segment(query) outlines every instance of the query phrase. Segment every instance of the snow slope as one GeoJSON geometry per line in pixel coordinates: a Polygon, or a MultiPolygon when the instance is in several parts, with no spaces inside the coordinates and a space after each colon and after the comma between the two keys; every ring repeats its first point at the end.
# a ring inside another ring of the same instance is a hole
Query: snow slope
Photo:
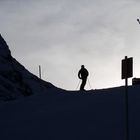
{"type": "MultiPolygon", "coordinates": [[[[116,88],[99,90],[94,90],[85,92],[75,91],[67,91],[55,89],[49,89],[47,94],[37,94],[24,98],[17,100],[6,102],[0,104],[0,113],[1,111],[0,120],[0,131],[1,133],[0,138],[3,140],[40,140],[104,140],[124,140],[125,125],[124,121],[125,117],[124,112],[124,87],[120,87],[116,88]]],[[[130,140],[140,140],[140,135],[139,131],[140,129],[140,113],[139,109],[140,105],[140,86],[130,86],[129,89],[129,132],[130,140]]]]}
{"type": "Polygon", "coordinates": [[[32,74],[27,70],[17,61],[11,55],[11,53],[7,44],[0,34],[0,84],[0,101],[4,101],[16,99],[16,98],[24,96],[29,96],[29,95],[38,93],[39,91],[47,93],[46,92],[46,90],[49,88],[55,88],[52,84],[41,80],[39,78],[32,74]]]}
{"type": "MultiPolygon", "coordinates": [[[[50,83],[41,80],[27,70],[19,63],[12,57],[9,48],[4,40],[0,34],[0,102],[0,139],[3,140],[124,140],[125,138],[125,100],[124,87],[120,87],[107,89],[86,91],[87,92],[75,91],[66,91],[55,87],[50,83]],[[25,98],[24,96],[29,96],[25,98]]],[[[140,104],[140,86],[130,86],[128,92],[129,90],[129,140],[140,140],[140,110],[139,112],[140,104]]]]}

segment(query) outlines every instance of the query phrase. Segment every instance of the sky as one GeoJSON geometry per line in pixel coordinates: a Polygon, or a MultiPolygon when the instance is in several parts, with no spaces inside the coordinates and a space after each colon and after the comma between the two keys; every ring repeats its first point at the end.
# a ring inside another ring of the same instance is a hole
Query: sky
{"type": "MultiPolygon", "coordinates": [[[[42,79],[51,83],[58,87],[69,90],[76,90],[80,81],[77,75],[81,65],[85,65],[89,72],[88,83],[87,81],[86,89],[99,89],[124,85],[124,80],[121,80],[121,60],[126,56],[133,57],[134,64],[133,77],[140,77],[140,36],[140,25],[136,19],[140,17],[140,0],[65,0],[0,0],[0,32],[9,45],[12,55],[32,73],[38,76],[38,68],[41,64],[42,72],[42,79]]],[[[128,83],[131,84],[131,78],[128,83]]]]}

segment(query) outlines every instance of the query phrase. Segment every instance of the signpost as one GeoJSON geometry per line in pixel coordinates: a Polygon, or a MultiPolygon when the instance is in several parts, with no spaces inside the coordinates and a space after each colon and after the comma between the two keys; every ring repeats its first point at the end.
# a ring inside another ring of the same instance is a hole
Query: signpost
{"type": "Polygon", "coordinates": [[[129,140],[129,126],[128,113],[129,115],[128,108],[128,78],[133,77],[133,58],[131,57],[132,58],[127,58],[127,56],[124,57],[126,58],[122,60],[122,79],[125,79],[125,118],[126,116],[125,121],[126,128],[125,131],[125,137],[126,139],[124,140],[129,140]]]}
{"type": "Polygon", "coordinates": [[[39,64],[39,77],[41,80],[41,66],[39,64]]]}

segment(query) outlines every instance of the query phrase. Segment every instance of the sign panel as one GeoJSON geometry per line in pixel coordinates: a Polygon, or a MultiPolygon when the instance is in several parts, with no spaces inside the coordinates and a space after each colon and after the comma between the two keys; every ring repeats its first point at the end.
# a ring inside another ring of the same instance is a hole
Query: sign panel
{"type": "Polygon", "coordinates": [[[129,58],[125,57],[126,58],[122,60],[122,79],[124,79],[128,78],[133,77],[133,58],[129,58]]]}

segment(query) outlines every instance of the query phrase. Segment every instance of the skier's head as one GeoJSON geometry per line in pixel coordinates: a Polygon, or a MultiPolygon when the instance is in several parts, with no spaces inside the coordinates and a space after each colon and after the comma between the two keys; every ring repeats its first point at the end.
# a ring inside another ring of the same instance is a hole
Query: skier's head
{"type": "Polygon", "coordinates": [[[81,65],[81,68],[85,68],[85,66],[83,65],[81,65]]]}

